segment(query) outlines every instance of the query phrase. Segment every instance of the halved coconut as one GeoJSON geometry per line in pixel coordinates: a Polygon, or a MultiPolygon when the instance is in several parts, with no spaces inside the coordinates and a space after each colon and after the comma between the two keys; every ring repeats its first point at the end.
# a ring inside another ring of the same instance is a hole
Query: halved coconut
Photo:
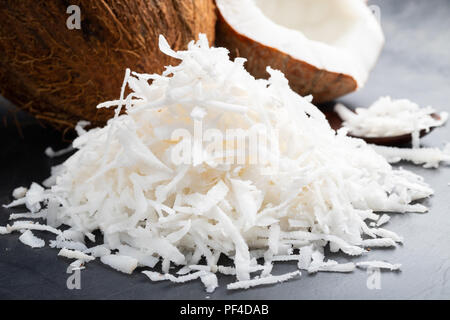
{"type": "Polygon", "coordinates": [[[266,66],[281,70],[289,80],[291,87],[302,95],[312,94],[316,103],[329,101],[362,87],[366,81],[370,71],[375,64],[384,42],[384,37],[379,23],[364,0],[216,0],[219,14],[216,30],[216,44],[230,49],[232,55],[248,58],[246,69],[256,77],[267,78],[266,66]]]}

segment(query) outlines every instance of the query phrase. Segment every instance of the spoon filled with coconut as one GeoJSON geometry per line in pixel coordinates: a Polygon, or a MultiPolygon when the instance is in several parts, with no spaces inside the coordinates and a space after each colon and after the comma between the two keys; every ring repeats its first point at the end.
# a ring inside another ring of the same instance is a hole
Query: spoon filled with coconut
{"type": "Polygon", "coordinates": [[[387,96],[380,98],[367,108],[357,108],[353,111],[340,103],[336,104],[333,111],[326,112],[326,116],[332,128],[336,130],[345,127],[348,131],[348,135],[354,137],[362,139],[371,144],[390,146],[402,145],[412,143],[413,148],[418,148],[420,145],[419,139],[428,134],[435,128],[443,125],[448,119],[448,112],[437,112],[433,107],[429,106],[421,108],[419,105],[406,99],[394,99],[387,96]]]}

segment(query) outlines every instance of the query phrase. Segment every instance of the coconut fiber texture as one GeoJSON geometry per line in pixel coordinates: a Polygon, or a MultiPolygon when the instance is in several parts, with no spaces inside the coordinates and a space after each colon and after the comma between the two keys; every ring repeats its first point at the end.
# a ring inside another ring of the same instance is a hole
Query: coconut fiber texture
{"type": "Polygon", "coordinates": [[[213,0],[165,0],[75,0],[71,1],[57,0],[52,1],[38,0],[2,0],[0,6],[0,94],[44,122],[50,123],[55,127],[62,130],[73,127],[80,119],[91,121],[93,126],[102,125],[113,113],[109,110],[96,110],[96,105],[101,102],[118,98],[126,67],[137,72],[158,73],[164,71],[164,66],[179,62],[161,53],[156,45],[159,34],[163,34],[174,49],[184,49],[188,42],[198,37],[199,32],[206,33],[210,42],[214,43],[215,7],[213,0]],[[69,29],[66,25],[66,20],[74,13],[67,10],[70,5],[80,6],[81,29],[69,29]]]}

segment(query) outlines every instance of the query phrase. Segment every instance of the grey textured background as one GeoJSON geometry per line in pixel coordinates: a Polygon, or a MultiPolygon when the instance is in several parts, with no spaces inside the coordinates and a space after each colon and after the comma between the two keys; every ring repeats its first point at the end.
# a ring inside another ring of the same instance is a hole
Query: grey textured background
{"type": "MultiPolygon", "coordinates": [[[[392,218],[387,227],[405,237],[405,244],[394,249],[373,250],[366,256],[352,260],[378,259],[403,264],[402,272],[382,272],[381,277],[381,290],[369,290],[366,285],[367,273],[360,269],[350,274],[322,273],[311,275],[304,273],[301,278],[282,284],[256,288],[245,291],[226,292],[225,285],[234,279],[230,277],[219,277],[220,288],[210,295],[211,299],[444,299],[450,298],[450,194],[450,168],[446,166],[433,170],[402,164],[406,168],[424,176],[436,191],[435,196],[424,202],[431,207],[428,214],[392,214],[392,218]]],[[[449,111],[450,75],[450,0],[428,0],[407,1],[379,0],[369,2],[380,7],[382,24],[386,37],[386,45],[378,63],[365,87],[357,93],[344,97],[342,101],[352,106],[367,106],[382,95],[390,95],[395,98],[408,98],[422,105],[430,104],[436,108],[449,111]]],[[[199,281],[176,286],[168,282],[152,283],[139,273],[130,276],[116,272],[98,262],[89,263],[81,275],[82,290],[67,290],[66,285],[68,260],[56,256],[57,250],[48,248],[32,249],[20,243],[17,234],[0,236],[0,298],[51,299],[137,299],[205,299],[207,295],[199,281]]],[[[58,162],[45,157],[43,151],[48,146],[63,147],[60,134],[40,126],[27,116],[19,113],[24,138],[21,138],[12,120],[13,107],[4,100],[0,100],[0,115],[5,121],[0,122],[0,204],[8,203],[11,199],[10,195],[14,187],[41,181],[49,175],[50,166],[58,162]]],[[[436,130],[423,141],[425,146],[442,147],[450,138],[450,126],[436,130]]],[[[278,264],[274,269],[275,274],[293,271],[296,264],[278,264]]],[[[9,211],[0,208],[0,225],[5,225],[9,211]]],[[[337,260],[346,261],[346,256],[332,255],[337,260]]],[[[51,239],[44,234],[36,233],[44,238],[51,239]]]]}

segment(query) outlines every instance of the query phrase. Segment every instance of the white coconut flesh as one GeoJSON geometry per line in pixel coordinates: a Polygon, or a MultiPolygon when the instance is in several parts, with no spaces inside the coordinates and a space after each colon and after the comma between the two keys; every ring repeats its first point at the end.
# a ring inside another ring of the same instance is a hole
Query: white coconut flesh
{"type": "Polygon", "coordinates": [[[367,79],[370,71],[375,64],[384,42],[384,37],[379,23],[368,6],[360,0],[216,0],[217,6],[223,18],[236,32],[258,43],[278,50],[289,55],[294,58],[314,66],[319,69],[348,75],[355,79],[358,87],[363,86],[367,79]]]}

